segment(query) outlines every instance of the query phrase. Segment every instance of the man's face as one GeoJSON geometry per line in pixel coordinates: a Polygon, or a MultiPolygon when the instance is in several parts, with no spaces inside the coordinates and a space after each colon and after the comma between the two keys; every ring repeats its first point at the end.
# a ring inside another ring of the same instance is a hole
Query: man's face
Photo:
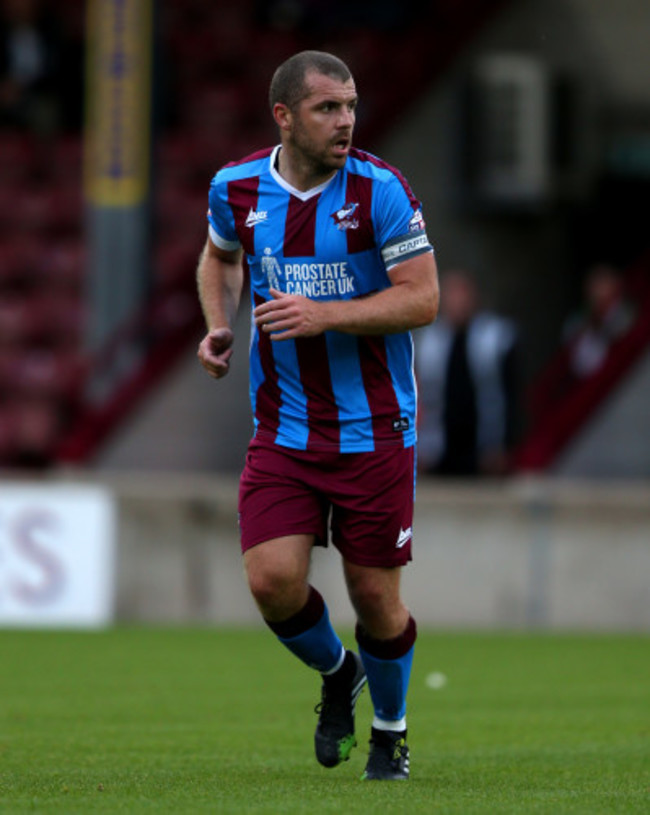
{"type": "Polygon", "coordinates": [[[478,303],[478,294],[474,282],[461,271],[449,271],[444,276],[441,283],[441,312],[453,327],[462,328],[468,326],[477,311],[478,303]]]}
{"type": "Polygon", "coordinates": [[[308,92],[291,114],[291,126],[289,134],[289,143],[294,150],[321,172],[331,172],[343,166],[349,152],[355,120],[355,113],[358,97],[353,79],[343,82],[332,77],[312,71],[307,74],[305,83],[308,92]]]}

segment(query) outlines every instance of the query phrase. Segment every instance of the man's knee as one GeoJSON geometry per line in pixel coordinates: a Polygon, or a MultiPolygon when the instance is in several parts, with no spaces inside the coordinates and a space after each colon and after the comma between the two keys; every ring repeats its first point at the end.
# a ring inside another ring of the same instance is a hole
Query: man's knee
{"type": "Polygon", "coordinates": [[[281,619],[296,612],[306,600],[308,591],[307,578],[309,561],[308,549],[290,545],[282,546],[280,542],[273,541],[261,544],[247,551],[244,558],[245,569],[250,591],[264,615],[268,619],[281,619]]]}
{"type": "Polygon", "coordinates": [[[400,591],[399,581],[400,577],[399,569],[386,569],[371,567],[361,567],[347,563],[346,568],[346,580],[352,601],[370,609],[380,609],[385,606],[390,606],[399,601],[400,591]]]}
{"type": "Polygon", "coordinates": [[[358,567],[347,565],[346,576],[350,598],[362,626],[371,636],[379,638],[391,638],[401,633],[408,619],[408,612],[401,599],[399,588],[399,571],[390,569],[378,569],[358,567]]]}
{"type": "Polygon", "coordinates": [[[358,577],[349,582],[350,597],[355,608],[363,609],[378,614],[382,613],[383,609],[389,605],[389,600],[384,589],[383,584],[370,578],[364,578],[358,577]]]}
{"type": "Polygon", "coordinates": [[[294,595],[296,591],[302,584],[302,580],[296,574],[284,571],[277,565],[270,564],[262,565],[258,564],[252,567],[247,567],[246,572],[249,588],[257,603],[263,608],[272,607],[294,595]]]}

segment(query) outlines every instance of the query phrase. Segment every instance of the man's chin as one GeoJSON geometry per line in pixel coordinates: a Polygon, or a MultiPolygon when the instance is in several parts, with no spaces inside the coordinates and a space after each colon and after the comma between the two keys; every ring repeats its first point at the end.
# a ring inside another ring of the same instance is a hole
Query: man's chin
{"type": "Polygon", "coordinates": [[[346,161],[348,157],[348,151],[333,154],[329,162],[331,167],[339,169],[344,166],[346,161]]]}

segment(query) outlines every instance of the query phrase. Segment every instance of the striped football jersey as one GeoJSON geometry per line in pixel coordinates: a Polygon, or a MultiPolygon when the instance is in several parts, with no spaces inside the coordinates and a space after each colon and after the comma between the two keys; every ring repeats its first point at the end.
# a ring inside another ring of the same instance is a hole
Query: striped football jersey
{"type": "MultiPolygon", "coordinates": [[[[243,248],[245,266],[249,274],[253,306],[268,300],[270,288],[319,300],[348,300],[369,295],[391,286],[387,271],[402,261],[432,249],[426,234],[420,204],[399,171],[368,153],[352,148],[344,167],[324,184],[304,192],[294,189],[276,172],[277,147],[266,149],[220,169],[210,186],[208,219],[211,241],[224,250],[243,248]]],[[[359,336],[330,331],[315,337],[273,341],[253,325],[250,349],[250,395],[257,438],[295,449],[367,452],[387,445],[412,446],[415,442],[416,391],[413,370],[413,343],[409,332],[377,336],[359,336]]]]}

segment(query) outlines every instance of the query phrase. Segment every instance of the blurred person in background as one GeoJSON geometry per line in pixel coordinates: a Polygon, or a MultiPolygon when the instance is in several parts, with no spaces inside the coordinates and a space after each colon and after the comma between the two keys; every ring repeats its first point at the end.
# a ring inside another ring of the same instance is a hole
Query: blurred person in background
{"type": "Polygon", "coordinates": [[[568,319],[563,332],[564,345],[568,353],[568,365],[570,373],[574,378],[580,379],[592,375],[600,369],[606,360],[612,345],[629,330],[634,320],[635,314],[634,308],[627,298],[622,277],[618,269],[608,264],[599,263],[589,268],[585,278],[583,288],[583,307],[579,312],[568,319]]]}
{"type": "Polygon", "coordinates": [[[527,397],[527,411],[531,425],[535,427],[557,415],[558,409],[564,406],[569,409],[575,394],[579,394],[583,386],[596,378],[605,367],[615,347],[631,331],[637,316],[637,310],[627,295],[624,279],[617,268],[605,262],[597,262],[587,268],[582,284],[582,304],[580,309],[566,319],[559,347],[538,376],[527,397]]]}
{"type": "Polygon", "coordinates": [[[436,318],[438,294],[437,271],[419,203],[400,173],[376,157],[351,146],[358,95],[348,66],[331,54],[307,50],[287,60],[275,71],[270,90],[271,111],[280,132],[281,144],[225,166],[213,179],[209,197],[209,235],[198,268],[199,293],[209,332],[199,346],[199,360],[215,379],[227,374],[233,349],[232,327],[242,291],[245,264],[251,280],[253,319],[250,352],[250,388],[255,427],[240,485],[240,531],[248,584],[264,619],[279,641],[323,679],[315,741],[316,758],[330,768],[346,760],[356,742],[354,716],[357,698],[367,679],[374,710],[365,780],[404,780],[409,776],[406,718],[406,698],[416,637],[416,624],[400,595],[401,568],[411,559],[416,401],[410,330],[436,318]],[[308,580],[313,545],[326,545],[329,536],[340,553],[349,596],[357,616],[356,637],[359,654],[345,648],[330,621],[326,601],[308,580]]]}
{"type": "Polygon", "coordinates": [[[481,309],[478,289],[474,277],[465,270],[451,270],[441,277],[440,316],[436,322],[416,332],[416,368],[419,396],[419,428],[418,459],[421,472],[444,476],[504,475],[507,471],[515,433],[517,390],[517,361],[518,332],[512,320],[481,309]]]}
{"type": "Polygon", "coordinates": [[[0,7],[0,125],[9,126],[33,132],[39,135],[51,135],[60,125],[61,114],[59,94],[62,57],[61,34],[55,18],[46,5],[38,0],[1,0],[0,7]]]}

